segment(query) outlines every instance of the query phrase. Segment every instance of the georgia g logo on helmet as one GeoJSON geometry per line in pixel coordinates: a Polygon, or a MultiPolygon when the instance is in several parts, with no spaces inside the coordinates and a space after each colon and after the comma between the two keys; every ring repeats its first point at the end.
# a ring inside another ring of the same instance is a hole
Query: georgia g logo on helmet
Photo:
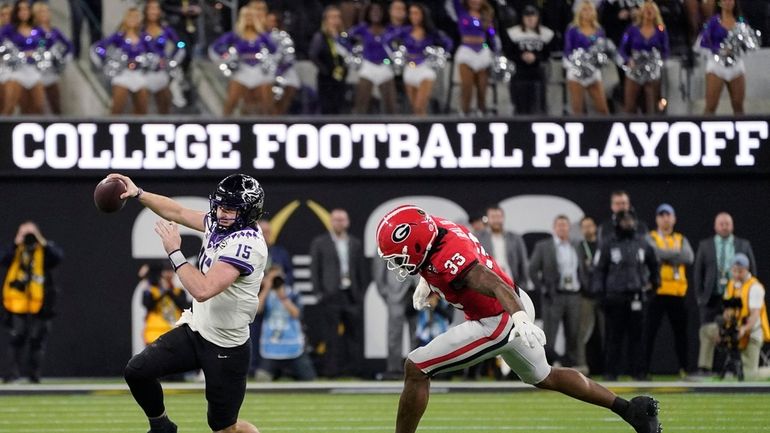
{"type": "Polygon", "coordinates": [[[394,243],[400,243],[406,240],[411,232],[411,227],[409,223],[402,223],[396,227],[392,234],[391,238],[394,243]]]}

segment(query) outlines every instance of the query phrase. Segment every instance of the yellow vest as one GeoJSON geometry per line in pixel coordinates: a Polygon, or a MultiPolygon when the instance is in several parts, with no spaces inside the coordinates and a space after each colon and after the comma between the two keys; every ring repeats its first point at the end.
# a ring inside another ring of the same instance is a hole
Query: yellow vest
{"type": "MultiPolygon", "coordinates": [[[[163,297],[157,304],[153,310],[149,310],[146,316],[145,322],[144,337],[145,344],[150,344],[163,334],[171,330],[182,313],[170,297],[163,297]]],[[[159,300],[161,294],[160,289],[156,286],[151,286],[149,289],[153,299],[159,300]]],[[[174,294],[178,294],[179,288],[173,288],[174,294]]]]}
{"type": "MultiPolygon", "coordinates": [[[[685,265],[681,264],[674,266],[663,263],[660,267],[660,276],[661,284],[657,291],[657,295],[664,295],[681,297],[685,296],[688,287],[686,276],[685,265]]],[[[662,238],[657,231],[651,231],[650,233],[658,248],[664,250],[681,250],[683,243],[683,236],[679,233],[675,232],[662,238]]]]}
{"type": "MultiPolygon", "coordinates": [[[[743,320],[749,317],[750,313],[749,308],[749,295],[750,289],[755,283],[762,285],[758,281],[756,277],[752,276],[750,279],[741,285],[740,293],[736,294],[736,289],[734,285],[734,280],[730,279],[724,295],[725,299],[730,299],[739,296],[742,302],[742,306],[739,318],[740,323],[743,323],[743,320]],[[742,289],[746,287],[746,291],[742,289]]],[[[763,303],[760,313],[760,321],[763,332],[763,338],[765,342],[770,342],[770,321],[768,321],[768,317],[766,305],[763,303]]]]}
{"type": "Polygon", "coordinates": [[[25,271],[21,269],[22,260],[25,247],[22,245],[17,246],[13,262],[9,266],[3,286],[2,297],[3,295],[3,306],[8,312],[16,314],[35,314],[39,313],[43,305],[44,293],[44,247],[38,244],[35,248],[30,259],[31,263],[29,268],[31,275],[26,275],[25,271]],[[13,282],[21,281],[25,282],[25,290],[14,287],[13,282]]]}

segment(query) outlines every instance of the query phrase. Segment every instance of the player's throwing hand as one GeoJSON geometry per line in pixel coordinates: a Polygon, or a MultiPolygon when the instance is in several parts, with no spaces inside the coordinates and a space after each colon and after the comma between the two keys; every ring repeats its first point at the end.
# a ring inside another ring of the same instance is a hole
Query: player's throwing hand
{"type": "Polygon", "coordinates": [[[126,192],[120,195],[120,199],[124,199],[138,197],[142,191],[141,188],[137,187],[133,181],[127,176],[115,173],[112,173],[107,176],[108,179],[118,179],[122,181],[126,186],[126,192]]]}

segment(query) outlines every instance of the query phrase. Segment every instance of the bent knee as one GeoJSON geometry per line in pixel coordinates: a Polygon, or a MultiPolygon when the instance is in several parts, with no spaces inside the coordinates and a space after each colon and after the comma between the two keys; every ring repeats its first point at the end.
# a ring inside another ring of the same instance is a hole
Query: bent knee
{"type": "Polygon", "coordinates": [[[420,369],[412,360],[407,358],[404,365],[404,380],[426,380],[430,377],[420,369]]]}
{"type": "Polygon", "coordinates": [[[143,352],[133,356],[129,361],[124,369],[123,375],[126,382],[128,382],[145,379],[147,376],[143,369],[145,362],[145,357],[143,352]]]}

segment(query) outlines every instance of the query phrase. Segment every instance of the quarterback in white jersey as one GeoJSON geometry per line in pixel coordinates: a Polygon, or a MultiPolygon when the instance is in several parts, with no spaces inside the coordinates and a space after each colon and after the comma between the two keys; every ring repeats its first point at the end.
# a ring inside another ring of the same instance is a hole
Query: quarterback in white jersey
{"type": "Polygon", "coordinates": [[[156,223],[155,229],[183,286],[194,298],[192,310],[185,311],[174,329],[164,334],[129,361],[124,372],[125,379],[135,399],[147,415],[151,433],[177,433],[177,427],[166,414],[159,377],[201,368],[205,374],[208,423],[213,432],[238,433],[259,433],[255,426],[237,417],[244,398],[250,358],[249,326],[257,311],[259,290],[267,259],[267,245],[257,223],[263,213],[264,191],[253,177],[236,173],[222,180],[210,197],[210,211],[206,213],[186,208],[168,197],[143,191],[128,177],[112,173],[108,178],[118,178],[126,184],[127,190],[120,198],[134,198],[164,219],[156,223]],[[197,268],[189,264],[181,250],[181,239],[177,223],[205,233],[204,243],[199,254],[197,268]]]}

